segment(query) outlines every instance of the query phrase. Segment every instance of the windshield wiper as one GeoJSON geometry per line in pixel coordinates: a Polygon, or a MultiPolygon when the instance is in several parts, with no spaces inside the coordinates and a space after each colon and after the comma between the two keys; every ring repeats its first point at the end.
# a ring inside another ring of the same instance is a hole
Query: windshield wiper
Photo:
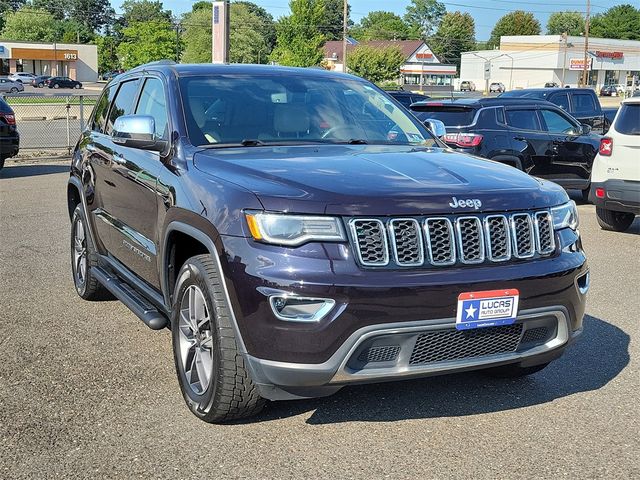
{"type": "Polygon", "coordinates": [[[349,139],[349,140],[345,142],[345,143],[353,145],[364,145],[369,143],[366,140],[362,139],[349,139]]]}

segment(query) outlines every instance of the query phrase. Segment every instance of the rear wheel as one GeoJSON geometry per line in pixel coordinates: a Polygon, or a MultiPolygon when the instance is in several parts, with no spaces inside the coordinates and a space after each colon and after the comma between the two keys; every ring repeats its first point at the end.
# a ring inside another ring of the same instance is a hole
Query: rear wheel
{"type": "Polygon", "coordinates": [[[75,84],[74,88],[76,89],[80,89],[81,87],[81,85],[79,84],[75,84]]]}
{"type": "Polygon", "coordinates": [[[482,372],[488,375],[497,378],[516,378],[530,375],[538,372],[544,369],[550,363],[544,363],[542,364],[528,367],[524,367],[514,364],[500,366],[487,369],[482,372]]]}
{"type": "Polygon", "coordinates": [[[58,85],[57,83],[53,85],[54,90],[55,89],[58,89],[60,87],[59,84],[58,85]]]}
{"type": "Polygon", "coordinates": [[[19,90],[15,87],[12,87],[10,90],[11,93],[17,93],[18,91],[19,90]]]}
{"type": "Polygon", "coordinates": [[[620,232],[625,231],[630,227],[636,217],[633,213],[608,210],[600,207],[596,207],[597,222],[603,230],[617,231],[620,232]]]}
{"type": "Polygon", "coordinates": [[[41,82],[36,85],[40,88],[44,87],[44,83],[41,82]]]}
{"type": "Polygon", "coordinates": [[[176,284],[172,314],[172,342],[177,376],[183,396],[192,413],[205,422],[218,423],[246,417],[257,414],[265,404],[251,378],[239,348],[232,320],[232,314],[223,290],[222,279],[211,255],[198,255],[187,260],[180,270],[176,284]]]}

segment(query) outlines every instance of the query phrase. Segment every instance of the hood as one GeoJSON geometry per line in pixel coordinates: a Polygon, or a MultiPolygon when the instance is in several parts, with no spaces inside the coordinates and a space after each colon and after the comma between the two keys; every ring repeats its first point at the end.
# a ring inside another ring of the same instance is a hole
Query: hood
{"type": "Polygon", "coordinates": [[[446,149],[403,146],[332,145],[255,147],[201,150],[194,155],[196,169],[236,184],[254,193],[266,210],[347,215],[409,215],[521,210],[553,206],[567,201],[566,193],[557,185],[542,181],[506,165],[446,149]]]}

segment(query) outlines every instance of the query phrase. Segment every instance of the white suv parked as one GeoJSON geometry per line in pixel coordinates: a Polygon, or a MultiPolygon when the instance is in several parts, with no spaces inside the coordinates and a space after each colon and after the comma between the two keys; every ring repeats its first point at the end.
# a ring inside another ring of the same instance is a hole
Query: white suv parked
{"type": "Polygon", "coordinates": [[[31,82],[32,79],[35,78],[35,75],[30,73],[20,72],[16,72],[9,75],[8,78],[9,79],[16,82],[27,83],[31,82]]]}
{"type": "Polygon", "coordinates": [[[633,222],[636,215],[640,215],[640,97],[634,97],[623,101],[611,127],[606,136],[601,139],[599,150],[593,164],[589,200],[596,205],[596,211],[598,222],[604,230],[626,231],[633,222]]]}

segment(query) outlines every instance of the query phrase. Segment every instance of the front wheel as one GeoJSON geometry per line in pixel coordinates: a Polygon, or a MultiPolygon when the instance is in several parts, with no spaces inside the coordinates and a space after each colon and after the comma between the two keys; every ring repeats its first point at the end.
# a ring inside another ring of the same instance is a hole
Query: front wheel
{"type": "Polygon", "coordinates": [[[19,90],[15,87],[12,87],[10,90],[11,93],[17,93],[18,91],[19,90]]]}
{"type": "Polygon", "coordinates": [[[54,84],[53,87],[54,89],[58,89],[60,87],[59,84],[54,84]]]}
{"type": "Polygon", "coordinates": [[[630,227],[636,217],[633,213],[608,210],[600,207],[596,207],[596,214],[598,223],[603,230],[616,231],[621,232],[625,231],[630,227]]]}
{"type": "Polygon", "coordinates": [[[76,89],[80,89],[81,87],[81,85],[79,84],[77,84],[73,87],[76,89]]]}
{"type": "Polygon", "coordinates": [[[39,88],[43,88],[44,86],[45,85],[41,82],[37,85],[39,88]]]}
{"type": "Polygon", "coordinates": [[[101,300],[110,297],[106,290],[97,280],[92,273],[92,268],[98,266],[97,254],[88,231],[85,217],[81,204],[79,204],[74,211],[71,224],[71,253],[72,271],[74,283],[77,292],[80,297],[86,300],[101,300]]]}
{"type": "Polygon", "coordinates": [[[211,255],[199,255],[189,258],[179,271],[176,283],[172,313],[172,342],[177,376],[184,400],[194,415],[207,423],[219,423],[255,415],[263,408],[265,401],[260,395],[252,380],[240,351],[232,319],[231,309],[224,294],[223,280],[211,255]]]}

